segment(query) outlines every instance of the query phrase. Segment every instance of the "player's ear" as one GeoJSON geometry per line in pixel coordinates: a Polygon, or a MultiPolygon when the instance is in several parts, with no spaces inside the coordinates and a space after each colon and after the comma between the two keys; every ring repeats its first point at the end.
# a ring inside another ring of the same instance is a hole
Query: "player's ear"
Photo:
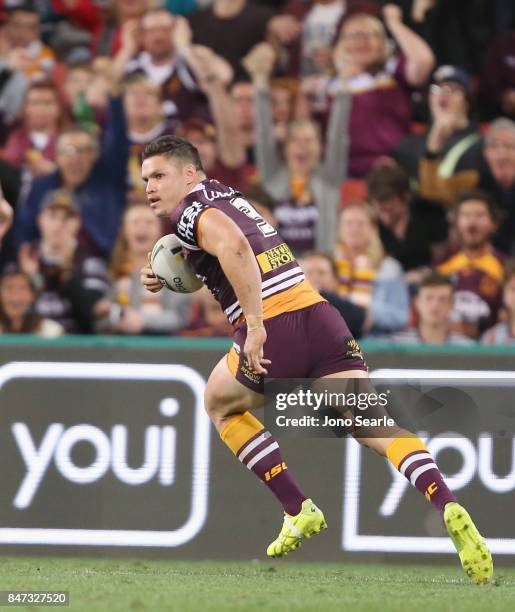
{"type": "Polygon", "coordinates": [[[190,182],[194,180],[196,176],[197,171],[195,166],[193,164],[189,163],[190,164],[185,164],[183,167],[183,175],[187,182],[190,182]]]}

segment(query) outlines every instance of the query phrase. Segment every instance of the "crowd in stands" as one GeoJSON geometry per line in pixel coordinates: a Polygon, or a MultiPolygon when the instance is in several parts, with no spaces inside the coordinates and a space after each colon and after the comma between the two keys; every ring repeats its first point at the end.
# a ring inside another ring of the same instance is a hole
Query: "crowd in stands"
{"type": "Polygon", "coordinates": [[[231,327],[207,288],[187,296],[164,290],[152,295],[139,283],[139,271],[157,239],[170,230],[147,206],[139,159],[145,146],[160,135],[173,134],[189,139],[198,149],[207,175],[240,191],[264,219],[278,229],[299,260],[313,286],[342,313],[356,337],[411,344],[515,344],[515,114],[515,4],[501,0],[171,0],[0,0],[0,333],[28,333],[48,337],[75,334],[230,336],[231,327]]]}

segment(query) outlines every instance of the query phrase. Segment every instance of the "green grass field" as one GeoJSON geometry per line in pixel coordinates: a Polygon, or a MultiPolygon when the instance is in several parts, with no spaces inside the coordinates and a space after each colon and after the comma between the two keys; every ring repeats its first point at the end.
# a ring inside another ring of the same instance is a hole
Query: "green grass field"
{"type": "MultiPolygon", "coordinates": [[[[273,562],[180,562],[172,560],[71,558],[3,557],[1,561],[0,590],[69,590],[71,610],[112,612],[116,611],[167,610],[184,612],[215,611],[275,612],[292,611],[413,612],[428,611],[505,612],[515,609],[515,568],[499,568],[496,572],[497,585],[479,587],[469,583],[458,567],[446,566],[359,565],[355,564],[273,562]]],[[[37,610],[42,608],[17,606],[17,609],[37,610]]]]}

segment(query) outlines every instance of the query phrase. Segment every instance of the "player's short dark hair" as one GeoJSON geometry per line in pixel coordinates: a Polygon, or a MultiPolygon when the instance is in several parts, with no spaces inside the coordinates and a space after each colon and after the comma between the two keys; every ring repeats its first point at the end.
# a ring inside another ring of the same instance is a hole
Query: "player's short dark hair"
{"type": "Polygon", "coordinates": [[[422,289],[428,287],[450,287],[452,294],[454,291],[454,287],[451,279],[447,276],[437,273],[429,273],[420,283],[417,289],[417,294],[419,294],[422,289]]]}
{"type": "Polygon", "coordinates": [[[459,193],[454,200],[452,209],[453,219],[455,221],[462,205],[466,202],[474,200],[483,202],[487,208],[490,216],[494,223],[498,223],[501,219],[501,212],[497,205],[489,193],[481,190],[467,190],[459,193]]]}
{"type": "Polygon", "coordinates": [[[190,163],[194,165],[197,171],[205,172],[204,171],[197,148],[192,145],[188,140],[176,136],[164,135],[154,140],[146,146],[142,154],[142,161],[155,156],[163,156],[169,158],[175,158],[184,164],[190,163]]]}
{"type": "Polygon", "coordinates": [[[366,177],[366,182],[369,198],[379,202],[387,200],[393,197],[404,197],[410,193],[410,187],[409,176],[401,167],[397,166],[384,165],[373,169],[366,177]]]}

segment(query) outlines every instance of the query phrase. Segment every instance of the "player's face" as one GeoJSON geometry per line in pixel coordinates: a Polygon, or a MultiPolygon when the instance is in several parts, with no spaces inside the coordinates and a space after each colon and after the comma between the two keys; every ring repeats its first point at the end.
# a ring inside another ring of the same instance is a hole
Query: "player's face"
{"type": "Polygon", "coordinates": [[[456,227],[463,246],[467,248],[477,249],[485,245],[489,240],[495,229],[495,225],[490,215],[489,209],[485,202],[478,200],[471,200],[462,203],[459,209],[456,221],[456,227]]]}
{"type": "Polygon", "coordinates": [[[505,286],[503,296],[503,300],[506,307],[510,312],[512,316],[515,314],[515,276],[512,276],[505,286]]]}
{"type": "Polygon", "coordinates": [[[453,296],[452,289],[448,286],[440,286],[430,287],[421,288],[415,302],[416,309],[421,323],[429,325],[440,325],[449,322],[449,315],[453,305],[453,296]]]}
{"type": "Polygon", "coordinates": [[[192,164],[181,165],[173,159],[162,156],[154,156],[144,160],[142,166],[142,177],[146,184],[147,201],[156,216],[163,217],[169,216],[183,198],[198,182],[196,170],[192,164]]]}

